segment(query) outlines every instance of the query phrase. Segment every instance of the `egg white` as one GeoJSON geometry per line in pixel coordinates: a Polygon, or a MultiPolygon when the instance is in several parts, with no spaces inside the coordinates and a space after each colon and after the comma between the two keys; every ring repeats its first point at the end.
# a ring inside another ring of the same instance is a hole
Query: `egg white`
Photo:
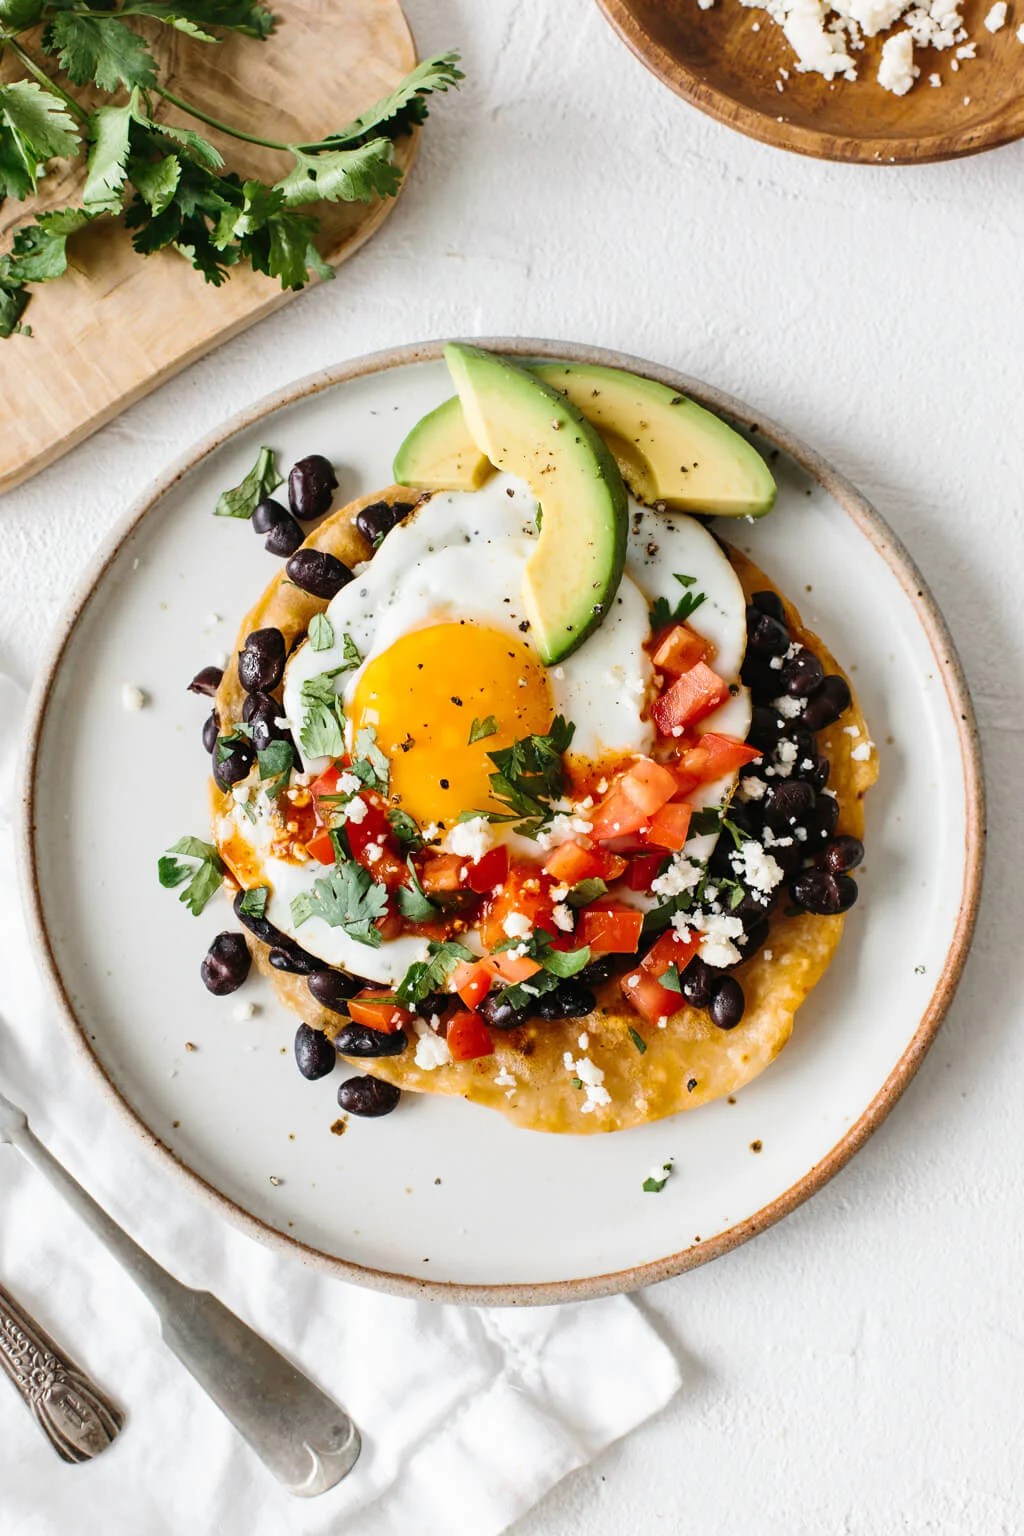
{"type": "MultiPolygon", "coordinates": [[[[406,521],[387,535],[373,557],[326,609],[337,643],[317,652],[307,641],[290,656],[284,679],[283,710],[298,744],[302,720],[301,689],[305,680],[343,664],[344,636],[349,635],[363,658],[360,668],[338,675],[344,702],[350,704],[365,666],[411,630],[467,618],[522,638],[522,573],[537,534],[537,500],[522,480],[502,473],[475,492],[438,493],[422,501],[406,521]]],[[[738,691],[700,726],[744,738],[750,725],[750,698],[738,679],[746,644],[745,598],[739,580],[714,537],[692,517],[645,508],[631,499],[626,571],[608,615],[580,649],[547,672],[555,710],[576,725],[572,751],[593,760],[608,754],[650,753],[656,739],[653,724],[640,716],[654,675],[647,651],[650,603],[663,596],[674,609],[683,592],[677,573],[695,578],[688,591],[706,594],[689,624],[714,646],[713,668],[738,691]]],[[[263,816],[253,825],[238,809],[231,814],[231,830],[256,852],[271,890],[266,913],[274,924],[328,964],[391,986],[399,981],[410,964],[427,957],[427,940],[406,935],[372,949],[314,917],[296,927],[289,903],[325,871],[316,864],[293,865],[269,853],[270,833],[263,816]]],[[[734,773],[693,793],[694,808],[721,803],[733,792],[734,773]]],[[[718,838],[714,834],[691,838],[684,851],[697,861],[708,859],[718,838]]],[[[513,843],[517,852],[536,857],[537,846],[496,827],[496,835],[513,843]]],[[[306,771],[317,772],[327,760],[303,758],[306,771]]],[[[639,892],[626,898],[649,905],[639,892]]]]}

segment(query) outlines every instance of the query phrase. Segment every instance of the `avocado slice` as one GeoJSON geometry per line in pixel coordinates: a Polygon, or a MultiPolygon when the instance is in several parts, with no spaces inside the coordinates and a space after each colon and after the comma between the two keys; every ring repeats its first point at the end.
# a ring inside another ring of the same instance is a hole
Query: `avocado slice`
{"type": "MultiPolygon", "coordinates": [[[[633,495],[649,505],[660,501],[680,510],[730,516],[764,516],[774,505],[777,487],[765,461],[746,439],[709,411],[663,385],[624,371],[589,364],[541,363],[532,365],[531,372],[567,397],[600,432],[633,495]]],[[[403,442],[395,462],[395,481],[427,489],[476,490],[489,473],[488,461],[473,441],[457,399],[451,399],[422,420],[403,442]]]]}
{"type": "Polygon", "coordinates": [[[543,514],[540,534],[524,571],[523,597],[533,639],[543,663],[552,665],[575,651],[604,617],[618,588],[624,567],[629,503],[618,467],[599,435],[570,402],[526,369],[476,347],[452,343],[443,351],[458,394],[470,438],[496,467],[524,478],[540,502],[543,514]]]}
{"type": "Polygon", "coordinates": [[[661,501],[680,510],[728,516],[763,516],[773,508],[777,492],[775,481],[761,455],[746,439],[711,412],[661,383],[621,370],[592,364],[544,362],[532,366],[537,376],[566,396],[600,431],[633,492],[647,504],[661,501]]]}
{"type": "Polygon", "coordinates": [[[478,489],[493,472],[493,466],[472,440],[458,396],[454,396],[424,417],[413,427],[400,446],[394,460],[393,475],[396,483],[434,491],[470,491],[478,489]]]}

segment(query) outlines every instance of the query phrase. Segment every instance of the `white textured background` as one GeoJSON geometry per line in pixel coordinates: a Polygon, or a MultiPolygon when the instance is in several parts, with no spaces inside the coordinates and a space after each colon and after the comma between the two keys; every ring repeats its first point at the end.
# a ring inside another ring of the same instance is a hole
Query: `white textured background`
{"type": "MultiPolygon", "coordinates": [[[[893,1116],[844,1174],[787,1222],[712,1266],[649,1292],[643,1303],[681,1353],[688,1386],[659,1419],[561,1487],[517,1528],[521,1536],[693,1531],[705,1536],[886,1536],[900,1532],[995,1536],[1024,1529],[1024,1223],[1020,1150],[1024,1144],[1020,749],[1024,694],[1020,615],[1024,588],[1023,315],[1019,288],[1024,145],[953,165],[884,170],[812,163],[753,144],[699,116],[658,85],[614,38],[590,0],[407,0],[422,52],[460,43],[470,78],[460,95],[437,106],[409,192],[381,234],[337,278],[199,364],[0,505],[0,667],[28,681],[56,606],[113,521],[155,472],[218,419],[307,370],[390,344],[454,333],[525,333],[617,346],[681,368],[759,405],[826,452],[875,502],[920,561],[960,644],[985,735],[994,833],[979,937],[957,1003],[923,1069],[893,1116]]],[[[17,367],[14,343],[0,351],[0,368],[17,367]]]]}

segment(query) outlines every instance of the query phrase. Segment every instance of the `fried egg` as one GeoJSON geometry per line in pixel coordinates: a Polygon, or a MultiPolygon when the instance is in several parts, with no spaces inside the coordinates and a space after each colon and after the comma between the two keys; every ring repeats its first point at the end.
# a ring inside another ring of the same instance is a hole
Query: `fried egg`
{"type": "MultiPolygon", "coordinates": [[[[288,659],[282,709],[298,745],[304,720],[303,685],[326,673],[342,698],[348,746],[368,727],[390,764],[390,800],[435,836],[455,825],[462,813],[505,809],[492,798],[490,754],[529,734],[545,734],[559,713],[576,728],[569,754],[574,770],[651,752],[656,738],[648,707],[656,682],[648,650],[651,605],[660,597],[674,610],[683,592],[678,576],[694,578],[685,590],[705,596],[688,622],[714,646],[714,669],[738,690],[701,727],[745,738],[750,722],[749,696],[738,680],[746,642],[745,600],[739,581],[713,536],[695,519],[631,504],[626,571],[606,619],[574,654],[545,669],[531,643],[521,597],[523,570],[538,535],[539,503],[522,480],[500,473],[475,492],[436,493],[422,501],[328,605],[331,644],[318,650],[308,638],[288,659]]],[[[273,891],[268,913],[274,923],[327,963],[391,985],[428,952],[426,939],[406,934],[372,949],[313,916],[297,927],[289,903],[324,870],[314,864],[297,865],[273,856],[262,818],[237,816],[234,835],[245,840],[273,891]]],[[[521,856],[539,858],[538,846],[498,824],[491,831],[521,856]]],[[[732,781],[719,781],[692,797],[696,805],[717,803],[731,791],[732,781]]],[[[715,837],[693,837],[685,850],[698,860],[709,857],[715,837]]],[[[305,772],[318,773],[329,761],[302,753],[305,772]]]]}

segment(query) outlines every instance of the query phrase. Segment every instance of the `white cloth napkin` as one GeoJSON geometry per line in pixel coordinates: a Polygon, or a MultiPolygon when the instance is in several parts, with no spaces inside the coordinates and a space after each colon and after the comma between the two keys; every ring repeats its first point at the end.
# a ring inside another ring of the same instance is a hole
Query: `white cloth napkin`
{"type": "Polygon", "coordinates": [[[557,1481],[663,1406],[680,1385],[676,1361],[632,1302],[624,1297],[552,1308],[475,1310],[393,1299],[331,1280],[250,1241],[193,1201],[107,1112],[101,1091],[71,1053],[37,974],[21,916],[14,866],[12,812],[22,690],[0,674],[0,1084],[28,1110],[37,1133],[135,1238],[186,1283],[209,1288],[293,1359],[350,1411],[363,1431],[365,1450],[354,1472],[341,1486],[313,1501],[297,1501],[279,1487],[161,1342],[148,1304],[73,1214],[13,1150],[0,1147],[0,1280],[127,1411],[127,1425],[116,1444],[90,1465],[65,1467],[48,1448],[10,1385],[0,1381],[0,1524],[18,1536],[49,1536],[61,1529],[87,1536],[246,1532],[246,1536],[342,1536],[491,1536],[507,1528],[557,1481]]]}

